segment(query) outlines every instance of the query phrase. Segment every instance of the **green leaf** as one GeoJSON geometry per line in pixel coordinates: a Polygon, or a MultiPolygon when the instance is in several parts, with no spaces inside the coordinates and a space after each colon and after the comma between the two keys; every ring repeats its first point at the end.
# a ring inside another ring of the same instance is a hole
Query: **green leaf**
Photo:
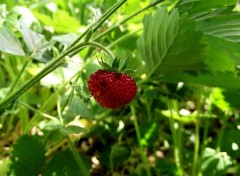
{"type": "Polygon", "coordinates": [[[128,59],[126,59],[120,69],[120,72],[122,72],[127,68],[128,64],[128,59]]]}
{"type": "Polygon", "coordinates": [[[10,166],[12,170],[15,174],[16,176],[31,175],[39,175],[45,161],[45,151],[44,147],[36,138],[25,135],[20,137],[15,145],[14,144],[13,150],[11,154],[11,160],[12,162],[10,166]]]}
{"type": "Polygon", "coordinates": [[[160,8],[154,16],[149,15],[145,16],[144,21],[144,31],[142,35],[138,41],[138,47],[141,55],[145,63],[148,74],[159,74],[172,72],[186,70],[195,70],[203,67],[203,57],[202,52],[205,45],[201,44],[202,33],[195,31],[195,22],[191,19],[188,18],[186,14],[180,16],[176,8],[169,14],[164,8],[160,8]]]}
{"type": "Polygon", "coordinates": [[[201,166],[202,174],[205,175],[217,176],[221,175],[225,175],[226,170],[232,163],[229,156],[225,152],[221,152],[219,153],[215,151],[216,150],[210,148],[206,148],[203,154],[202,164],[201,166]]]}
{"type": "Polygon", "coordinates": [[[25,24],[29,27],[32,25],[38,24],[38,22],[34,15],[32,13],[31,9],[27,7],[23,6],[18,6],[15,2],[15,6],[12,8],[11,8],[8,6],[7,6],[9,10],[8,12],[5,20],[6,20],[4,25],[15,28],[18,28],[19,26],[19,22],[21,22],[25,24]]]}
{"type": "Polygon", "coordinates": [[[174,73],[163,75],[156,77],[157,80],[161,81],[170,82],[174,82],[176,83],[181,82],[193,84],[199,84],[214,87],[218,87],[234,89],[235,88],[240,88],[240,77],[235,76],[233,73],[219,73],[214,75],[201,73],[197,73],[196,75],[192,75],[188,73],[176,72],[178,73],[174,73]]]}
{"type": "MultiPolygon", "coordinates": [[[[49,163],[47,165],[44,173],[43,176],[63,175],[76,176],[84,176],[81,171],[71,151],[67,150],[63,150],[65,151],[62,151],[53,156],[53,157],[49,163]]],[[[83,160],[85,165],[86,165],[88,170],[90,170],[91,166],[89,161],[84,156],[80,154],[80,156],[83,160]]]]}
{"type": "Polygon", "coordinates": [[[118,70],[120,63],[120,59],[117,57],[113,60],[112,65],[112,69],[114,70],[118,70]]]}
{"type": "Polygon", "coordinates": [[[76,96],[73,96],[73,98],[70,105],[69,106],[69,113],[73,115],[79,115],[83,117],[90,118],[92,118],[94,116],[93,109],[88,106],[83,100],[76,96]]]}
{"type": "Polygon", "coordinates": [[[213,36],[224,39],[231,42],[240,42],[240,33],[239,35],[240,27],[240,16],[238,12],[231,12],[233,13],[229,14],[222,13],[211,18],[206,20],[199,21],[197,24],[197,29],[202,31],[206,34],[212,36],[213,36]]]}
{"type": "Polygon", "coordinates": [[[227,89],[223,91],[224,98],[226,102],[227,101],[231,106],[231,107],[235,108],[240,109],[239,99],[240,97],[240,89],[227,89]]]}
{"type": "Polygon", "coordinates": [[[156,165],[155,169],[158,174],[160,175],[175,176],[181,175],[179,172],[178,174],[178,170],[176,164],[171,162],[167,160],[160,159],[156,161],[156,165]]]}
{"type": "Polygon", "coordinates": [[[212,1],[206,0],[180,0],[176,7],[178,8],[180,13],[185,13],[187,12],[192,16],[199,19],[202,18],[204,17],[202,16],[210,16],[217,12],[222,11],[229,7],[234,8],[236,4],[236,0],[210,0],[212,1]]]}
{"type": "Polygon", "coordinates": [[[76,40],[78,36],[74,33],[72,33],[70,34],[60,35],[52,37],[52,39],[51,40],[60,42],[61,43],[64,45],[69,45],[74,41],[76,40]]]}
{"type": "Polygon", "coordinates": [[[78,126],[70,125],[72,126],[64,126],[58,123],[59,122],[52,121],[50,121],[46,123],[43,128],[44,130],[53,131],[57,130],[61,132],[63,134],[67,134],[80,133],[86,131],[85,129],[78,126]]]}
{"type": "Polygon", "coordinates": [[[24,56],[25,56],[25,54],[21,44],[17,37],[9,30],[5,27],[1,27],[3,28],[0,28],[0,39],[1,43],[0,46],[0,50],[7,53],[15,55],[24,56]]]}
{"type": "Polygon", "coordinates": [[[240,26],[239,13],[233,10],[236,4],[236,0],[225,0],[221,1],[215,0],[211,1],[203,0],[181,0],[177,6],[179,9],[180,13],[184,13],[189,12],[190,16],[196,20],[196,28],[201,31],[205,34],[205,38],[209,45],[209,47],[206,52],[206,62],[205,62],[213,73],[231,71],[229,72],[234,72],[237,64],[239,64],[239,57],[240,49],[239,45],[240,39],[240,33],[239,35],[240,26]]]}
{"type": "MultiPolygon", "coordinates": [[[[234,159],[238,159],[240,158],[240,154],[239,150],[240,146],[240,139],[239,141],[240,132],[239,130],[231,129],[232,130],[228,130],[224,131],[223,138],[221,145],[221,149],[226,152],[227,152],[229,156],[232,156],[230,157],[234,159]]],[[[238,97],[239,99],[239,96],[238,97]]]]}
{"type": "Polygon", "coordinates": [[[115,167],[121,164],[129,158],[131,153],[130,149],[125,145],[123,144],[117,144],[113,146],[112,145],[110,156],[110,160],[112,167],[115,167]]]}
{"type": "Polygon", "coordinates": [[[40,21],[44,24],[48,26],[52,26],[57,33],[67,33],[78,32],[78,31],[80,28],[81,27],[78,20],[71,16],[65,11],[61,10],[58,10],[53,13],[52,18],[47,15],[36,12],[34,12],[34,14],[39,20],[40,21]]]}
{"type": "Polygon", "coordinates": [[[78,97],[83,100],[83,102],[87,104],[88,103],[90,102],[90,96],[85,93],[87,92],[84,92],[83,88],[80,86],[76,86],[78,85],[74,86],[74,88],[76,92],[78,97]]]}
{"type": "Polygon", "coordinates": [[[60,131],[66,134],[71,134],[75,133],[76,134],[86,131],[87,130],[78,126],[65,126],[67,127],[62,126],[60,129],[60,131]]]}
{"type": "Polygon", "coordinates": [[[105,62],[104,62],[102,58],[101,57],[101,62],[99,59],[98,62],[101,67],[103,67],[103,69],[108,70],[113,70],[111,66],[105,62]]]}
{"type": "Polygon", "coordinates": [[[216,74],[218,72],[235,72],[236,70],[236,65],[240,64],[240,59],[239,61],[240,53],[240,46],[239,44],[234,42],[230,42],[224,39],[209,35],[205,35],[206,42],[208,42],[208,47],[206,51],[206,58],[205,62],[210,70],[212,72],[216,74]]]}
{"type": "Polygon", "coordinates": [[[20,25],[19,30],[22,35],[24,41],[27,47],[31,57],[44,62],[44,60],[42,60],[42,56],[45,51],[46,51],[49,46],[49,43],[46,41],[44,36],[31,30],[25,25],[22,23],[20,23],[20,25]]]}

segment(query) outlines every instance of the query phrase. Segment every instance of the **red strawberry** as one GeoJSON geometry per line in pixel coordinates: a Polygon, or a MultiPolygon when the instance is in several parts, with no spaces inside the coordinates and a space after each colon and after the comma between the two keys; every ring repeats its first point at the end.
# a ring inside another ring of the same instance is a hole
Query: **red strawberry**
{"type": "Polygon", "coordinates": [[[137,88],[136,83],[133,78],[131,78],[128,74],[124,73],[118,73],[114,71],[109,71],[100,69],[91,75],[88,81],[88,88],[91,94],[94,98],[100,105],[100,106],[112,109],[121,107],[131,102],[135,96],[136,94],[137,88]]]}

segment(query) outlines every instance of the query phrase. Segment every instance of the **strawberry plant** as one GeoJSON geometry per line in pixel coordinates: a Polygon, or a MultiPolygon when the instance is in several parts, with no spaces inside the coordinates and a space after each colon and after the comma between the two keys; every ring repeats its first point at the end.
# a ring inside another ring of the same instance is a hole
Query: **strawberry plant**
{"type": "Polygon", "coordinates": [[[47,1],[19,1],[13,2],[2,0],[0,7],[0,149],[0,175],[44,175],[57,175],[84,176],[93,175],[159,176],[164,175],[183,176],[187,175],[198,176],[236,175],[240,175],[239,152],[240,143],[239,96],[240,81],[239,72],[240,64],[239,55],[240,29],[239,2],[235,0],[222,1],[190,0],[117,0],[47,1]]]}

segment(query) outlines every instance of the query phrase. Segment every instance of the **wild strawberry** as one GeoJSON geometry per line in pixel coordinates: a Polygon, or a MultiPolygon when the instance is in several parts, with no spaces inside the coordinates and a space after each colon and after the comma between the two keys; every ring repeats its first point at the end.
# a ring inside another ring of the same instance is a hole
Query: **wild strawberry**
{"type": "Polygon", "coordinates": [[[89,79],[88,82],[88,88],[91,94],[94,98],[99,104],[100,106],[112,109],[121,107],[131,102],[135,96],[136,94],[137,88],[135,80],[125,73],[119,73],[115,71],[112,71],[100,69],[99,70],[92,74],[89,79]]]}

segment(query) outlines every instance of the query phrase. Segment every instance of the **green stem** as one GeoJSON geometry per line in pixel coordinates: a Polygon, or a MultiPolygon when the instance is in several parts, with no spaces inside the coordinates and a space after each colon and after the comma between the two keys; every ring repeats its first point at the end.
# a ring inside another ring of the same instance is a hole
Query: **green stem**
{"type": "Polygon", "coordinates": [[[109,43],[108,48],[111,48],[115,45],[122,42],[127,39],[134,34],[140,31],[141,30],[143,29],[138,29],[138,30],[131,32],[121,37],[114,41],[110,44],[109,43]]]}
{"type": "Polygon", "coordinates": [[[18,103],[22,105],[35,112],[41,115],[42,115],[42,116],[54,121],[58,121],[56,117],[52,116],[51,116],[36,109],[32,107],[27,104],[26,104],[23,102],[18,100],[18,103]]]}
{"type": "Polygon", "coordinates": [[[131,110],[134,120],[134,124],[136,132],[138,142],[141,153],[141,157],[144,164],[146,168],[147,175],[150,176],[151,176],[150,168],[147,157],[144,150],[143,146],[141,144],[141,136],[139,126],[137,120],[135,107],[131,105],[130,108],[131,106],[131,110]]]}
{"type": "Polygon", "coordinates": [[[87,28],[84,33],[83,33],[68,47],[70,48],[74,46],[86,35],[87,35],[90,30],[92,30],[94,32],[111,16],[116,10],[117,12],[117,9],[121,7],[127,0],[121,0],[121,1],[112,6],[110,9],[103,14],[101,19],[97,22],[97,24],[94,23],[87,28]]]}
{"type": "Polygon", "coordinates": [[[83,175],[85,176],[89,176],[89,170],[88,172],[87,168],[82,159],[79,155],[79,153],[77,151],[70,138],[67,134],[66,137],[68,141],[69,146],[73,154],[75,159],[77,162],[81,170],[83,175]]]}
{"type": "MultiPolygon", "coordinates": [[[[106,47],[102,45],[99,43],[91,41],[89,41],[85,43],[87,44],[85,45],[89,45],[94,47],[99,48],[105,51],[106,53],[106,55],[107,53],[109,57],[114,60],[115,58],[114,54],[110,51],[112,50],[110,50],[106,47]]],[[[82,50],[83,50],[84,47],[79,47],[79,48],[70,54],[69,53],[69,57],[73,57],[74,55],[78,53],[82,50]]]]}
{"type": "Polygon", "coordinates": [[[115,29],[119,26],[123,24],[134,17],[143,12],[149,8],[153,7],[159,3],[163,1],[164,0],[158,0],[155,2],[151,3],[147,6],[141,9],[140,10],[133,13],[124,19],[122,20],[117,24],[110,27],[110,28],[93,39],[95,41],[99,40],[101,38],[115,29]]]}
{"type": "Polygon", "coordinates": [[[221,118],[223,118],[223,123],[220,130],[218,137],[217,145],[216,150],[216,152],[220,152],[221,150],[221,145],[223,137],[224,132],[226,127],[227,119],[226,115],[225,115],[221,118]]]}
{"type": "Polygon", "coordinates": [[[149,122],[153,121],[152,120],[152,108],[151,110],[152,106],[152,101],[148,102],[147,102],[146,106],[147,116],[149,122]]]}
{"type": "Polygon", "coordinates": [[[77,44],[77,45],[65,51],[56,58],[51,61],[37,74],[33,77],[27,81],[21,87],[4,99],[2,101],[0,104],[0,112],[4,110],[8,105],[14,101],[21,95],[37,83],[44,77],[48,74],[54,70],[62,64],[62,62],[67,55],[73,52],[79,48],[89,46],[99,47],[105,51],[111,58],[114,58],[114,56],[109,49],[108,49],[102,45],[95,42],[85,42],[83,43],[77,44]]]}
{"type": "Polygon", "coordinates": [[[20,78],[25,70],[28,64],[31,59],[31,58],[28,57],[21,69],[15,80],[11,86],[9,92],[8,90],[7,97],[10,93],[11,95],[11,92],[13,92],[18,83],[20,79],[20,78]]]}
{"type": "Polygon", "coordinates": [[[97,48],[99,48],[105,51],[112,60],[116,59],[115,58],[114,54],[110,51],[112,50],[110,50],[106,47],[102,45],[99,43],[91,41],[87,42],[90,43],[88,44],[97,48]]]}
{"type": "Polygon", "coordinates": [[[202,88],[200,87],[198,91],[197,106],[197,114],[195,124],[195,141],[194,150],[193,165],[192,174],[193,176],[197,176],[199,171],[199,163],[200,163],[199,159],[202,159],[199,156],[200,139],[200,119],[199,115],[201,112],[201,102],[202,88]]]}
{"type": "Polygon", "coordinates": [[[202,158],[202,156],[203,154],[208,142],[207,137],[208,139],[209,124],[210,124],[209,120],[210,121],[209,119],[205,119],[204,123],[203,132],[203,139],[202,140],[203,142],[201,146],[201,151],[199,159],[200,157],[200,162],[202,158]]]}
{"type": "Polygon", "coordinates": [[[104,15],[97,25],[93,28],[93,32],[95,32],[108,18],[119,8],[126,2],[128,1],[126,0],[122,0],[120,1],[113,6],[106,14],[107,15],[104,15]]]}
{"type": "MultiPolygon", "coordinates": [[[[201,175],[199,174],[201,167],[203,156],[204,153],[207,145],[208,143],[208,135],[210,120],[207,118],[206,118],[203,123],[204,123],[203,126],[204,126],[203,128],[203,132],[202,143],[200,149],[201,147],[198,161],[198,167],[196,175],[197,176],[201,175]]],[[[195,166],[194,166],[192,167],[197,167],[195,166]]],[[[195,169],[194,169],[192,170],[197,170],[195,169]]]]}
{"type": "Polygon", "coordinates": [[[51,156],[52,156],[53,153],[56,153],[57,150],[63,146],[67,146],[65,144],[68,142],[67,139],[62,139],[64,140],[61,140],[53,145],[52,145],[48,147],[47,146],[47,150],[45,156],[48,156],[46,157],[51,156]]]}
{"type": "Polygon", "coordinates": [[[58,97],[57,104],[57,109],[59,120],[61,125],[64,125],[64,122],[63,121],[61,108],[60,97],[58,97]]]}
{"type": "MultiPolygon", "coordinates": [[[[69,146],[74,156],[74,157],[78,164],[84,176],[88,176],[89,174],[89,170],[88,172],[87,168],[82,159],[79,155],[69,136],[67,135],[66,134],[67,141],[68,139],[69,146]]],[[[61,111],[60,102],[59,100],[57,106],[59,117],[61,119],[59,119],[62,125],[63,125],[63,121],[61,111]]]]}
{"type": "Polygon", "coordinates": [[[172,100],[169,99],[168,102],[168,104],[170,112],[170,120],[169,118],[171,132],[173,137],[174,153],[174,157],[176,164],[177,167],[179,172],[182,173],[181,160],[181,143],[178,138],[178,137],[181,136],[180,132],[181,134],[180,124],[176,122],[175,121],[173,115],[173,110],[174,108],[172,100]]]}
{"type": "MultiPolygon", "coordinates": [[[[5,71],[4,73],[3,69],[0,69],[0,80],[2,80],[2,82],[5,82],[6,77],[5,79],[5,73],[4,75],[5,71]]],[[[1,60],[1,57],[0,60],[0,67],[3,66],[4,66],[4,65],[1,60]]],[[[0,53],[1,55],[1,51],[0,53]]]]}
{"type": "Polygon", "coordinates": [[[2,64],[5,68],[7,72],[7,74],[11,80],[12,82],[14,80],[16,76],[15,69],[16,68],[13,68],[11,61],[11,57],[7,58],[4,59],[5,63],[3,64],[2,64]]]}
{"type": "MultiPolygon", "coordinates": [[[[47,110],[46,109],[52,106],[53,105],[53,101],[55,102],[57,96],[55,92],[54,94],[51,95],[44,103],[38,111],[40,113],[35,113],[33,117],[32,117],[28,123],[26,128],[24,132],[24,134],[28,134],[31,130],[31,126],[32,127],[39,121],[41,116],[48,118],[47,116],[44,115],[47,114],[42,112],[47,110]]],[[[50,118],[49,118],[49,119],[54,120],[50,118]]]]}
{"type": "Polygon", "coordinates": [[[74,87],[72,87],[70,92],[69,96],[65,97],[67,98],[64,102],[62,106],[62,109],[61,114],[65,109],[72,101],[74,94],[74,89],[75,91],[74,87]]]}
{"type": "Polygon", "coordinates": [[[200,138],[199,132],[200,130],[199,122],[200,121],[196,120],[195,129],[195,141],[194,150],[193,165],[192,176],[197,176],[198,174],[199,158],[199,154],[200,138]]]}

